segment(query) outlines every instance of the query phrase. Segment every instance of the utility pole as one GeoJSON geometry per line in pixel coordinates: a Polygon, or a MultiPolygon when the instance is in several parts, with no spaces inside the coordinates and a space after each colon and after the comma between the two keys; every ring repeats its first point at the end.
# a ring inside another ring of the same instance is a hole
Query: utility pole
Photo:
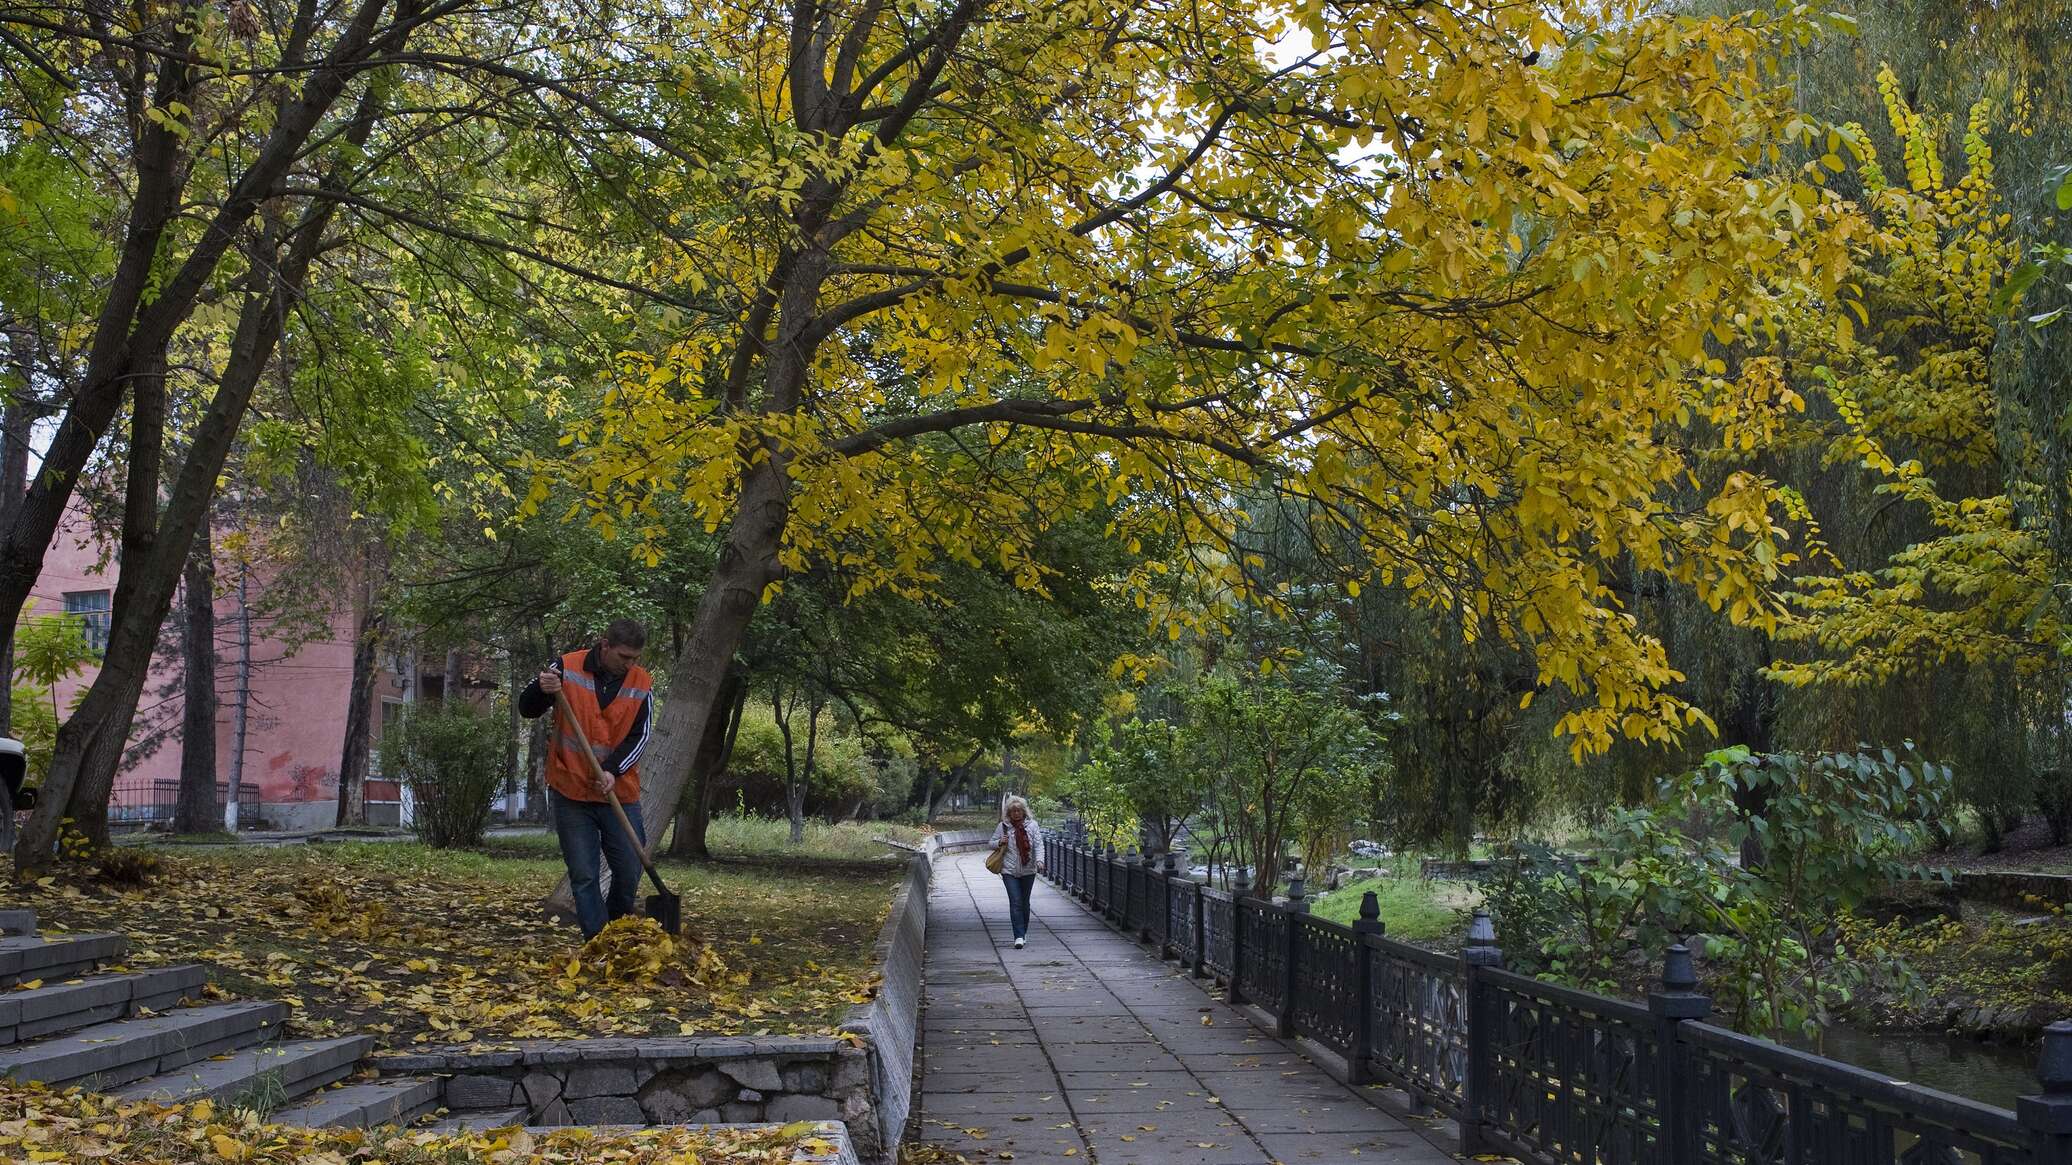
{"type": "Polygon", "coordinates": [[[249,564],[240,561],[237,590],[238,608],[238,649],[236,703],[233,750],[224,813],[225,829],[235,835],[239,827],[239,806],[246,753],[252,694],[252,643],[249,601],[249,564]]]}

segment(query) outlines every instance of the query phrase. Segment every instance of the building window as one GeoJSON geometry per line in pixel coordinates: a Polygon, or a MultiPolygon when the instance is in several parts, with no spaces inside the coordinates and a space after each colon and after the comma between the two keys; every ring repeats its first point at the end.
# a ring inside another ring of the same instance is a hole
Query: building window
{"type": "Polygon", "coordinates": [[[97,656],[105,654],[111,626],[111,591],[102,590],[83,592],[68,592],[64,594],[65,612],[81,619],[89,649],[97,656]]]}
{"type": "Polygon", "coordinates": [[[369,776],[376,778],[384,776],[382,769],[382,745],[400,724],[405,713],[406,703],[399,699],[383,697],[380,702],[378,721],[376,727],[376,738],[373,744],[369,761],[369,776]]]}

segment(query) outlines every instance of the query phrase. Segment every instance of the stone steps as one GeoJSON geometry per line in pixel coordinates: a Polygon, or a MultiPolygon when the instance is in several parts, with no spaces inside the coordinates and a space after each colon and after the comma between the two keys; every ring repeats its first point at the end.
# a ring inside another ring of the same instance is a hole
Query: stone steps
{"type": "Polygon", "coordinates": [[[206,977],[203,967],[188,965],[124,974],[109,974],[51,983],[29,990],[0,993],[0,1048],[108,1021],[136,1016],[145,1009],[156,1013],[176,1006],[181,999],[197,995],[206,977]]]}
{"type": "Polygon", "coordinates": [[[453,1113],[427,1126],[428,1130],[450,1132],[487,1130],[526,1125],[531,1112],[525,1105],[501,1109],[469,1111],[453,1113]]]}
{"type": "MultiPolygon", "coordinates": [[[[128,949],[125,937],[114,933],[40,935],[34,910],[0,909],[0,1077],[87,1088],[127,1099],[179,1103],[207,1099],[267,1111],[286,1124],[355,1128],[405,1123],[439,1111],[444,1082],[430,1077],[391,1078],[326,1089],[352,1074],[375,1043],[371,1037],[278,1041],[290,1008],[278,1002],[240,1001],[181,1007],[206,984],[206,968],[190,965],[121,973],[95,974],[97,965],[120,959],[128,949]],[[7,990],[36,980],[35,988],[7,990]]],[[[527,1114],[492,1113],[504,1124],[521,1123],[527,1114]]]]}
{"type": "Polygon", "coordinates": [[[0,988],[12,987],[32,980],[69,978],[89,973],[100,963],[118,959],[127,950],[126,939],[118,934],[82,934],[51,936],[12,934],[0,938],[0,988]]]}
{"type": "Polygon", "coordinates": [[[372,1037],[357,1036],[328,1039],[292,1041],[245,1048],[174,1071],[164,1071],[115,1090],[113,1094],[124,1099],[177,1104],[209,1099],[268,1110],[349,1075],[374,1042],[372,1037]]]}
{"type": "Polygon", "coordinates": [[[404,1124],[437,1109],[442,1091],[442,1081],[427,1077],[406,1077],[349,1084],[316,1092],[298,1104],[275,1111],[267,1117],[268,1122],[303,1127],[369,1128],[404,1124]]]}
{"type": "Polygon", "coordinates": [[[0,1049],[0,1075],[55,1084],[75,1082],[104,1091],[265,1040],[275,1033],[289,1012],[281,1003],[237,1002],[176,1009],[164,1015],[100,1023],[71,1033],[0,1049]]]}

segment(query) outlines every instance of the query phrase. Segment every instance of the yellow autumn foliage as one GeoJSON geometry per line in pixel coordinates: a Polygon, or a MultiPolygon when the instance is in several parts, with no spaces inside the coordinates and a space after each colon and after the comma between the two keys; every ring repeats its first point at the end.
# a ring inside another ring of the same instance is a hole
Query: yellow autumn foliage
{"type": "MultiPolygon", "coordinates": [[[[572,511],[652,563],[665,551],[664,502],[686,505],[727,544],[690,636],[701,658],[725,660],[754,606],[792,572],[832,563],[863,590],[928,594],[943,561],[990,565],[1040,591],[1033,536],[1063,514],[1101,513],[1118,543],[1177,548],[1141,563],[1126,583],[1154,628],[1217,630],[1224,598],[1246,591],[1242,496],[1270,491],[1298,499],[1364,552],[1357,582],[1399,583],[1423,601],[1465,611],[1534,652],[1540,683],[1575,695],[1560,727],[1580,750],[1673,737],[1705,718],[1668,691],[1681,673],[1620,602],[1617,581],[1633,571],[1673,579],[1746,624],[1774,627],[1782,574],[1796,559],[1774,481],[1747,471],[1684,506],[1702,419],[1741,448],[1769,441],[1796,401],[1775,382],[1725,378],[1712,347],[1775,331],[1781,287],[1809,303],[1830,297],[1862,224],[1813,165],[1779,173],[1779,150],[1818,141],[1768,67],[1818,29],[1810,7],[1699,20],[1577,0],[1434,5],[1056,0],[953,4],[893,20],[880,4],[820,4],[803,39],[796,5],[764,1],[697,12],[742,129],[729,154],[684,164],[654,188],[675,207],[653,280],[713,305],[652,350],[623,353],[604,405],[570,424],[563,463],[533,463],[587,495],[572,511]]],[[[696,740],[695,696],[664,729],[696,740]]]]}
{"type": "Polygon", "coordinates": [[[2022,261],[1998,187],[1987,137],[1992,109],[1982,102],[1970,109],[1962,135],[1964,170],[1952,180],[1942,165],[1936,121],[1909,107],[1889,66],[1877,78],[1891,130],[1902,146],[1903,182],[1891,181],[1866,136],[1850,127],[1871,230],[1860,239],[1841,315],[1811,304],[1795,322],[1800,339],[1789,355],[1793,375],[1827,395],[1836,419],[1806,434],[1828,466],[1852,466],[1872,481],[1874,494],[1925,516],[1931,532],[1878,562],[1845,563],[1830,553],[1815,557],[1821,568],[1800,577],[1782,639],[1810,647],[1771,671],[1790,685],[1877,683],[1908,667],[1952,660],[2009,662],[2031,672],[2057,659],[2066,630],[2064,606],[2053,589],[2056,568],[2037,485],[2008,489],[2005,480],[2042,482],[2047,476],[2034,449],[2002,446],[1992,376],[1995,346],[2017,296],[2009,285],[2022,261]]]}

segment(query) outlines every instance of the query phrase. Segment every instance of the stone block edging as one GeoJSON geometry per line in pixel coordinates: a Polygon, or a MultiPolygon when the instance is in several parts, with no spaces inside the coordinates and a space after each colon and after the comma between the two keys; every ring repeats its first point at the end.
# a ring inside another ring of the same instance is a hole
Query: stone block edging
{"type": "Polygon", "coordinates": [[[894,1159],[911,1110],[932,862],[941,853],[985,846],[990,831],[931,834],[908,864],[871,954],[881,980],[872,1002],[850,1009],[839,1030],[864,1042],[830,1036],[696,1036],[517,1041],[494,1047],[433,1048],[378,1056],[372,1063],[384,1075],[445,1074],[442,1104],[455,1112],[525,1107],[534,1126],[641,1127],[656,1125],[790,1123],[802,1120],[840,1122],[846,1129],[840,1158],[811,1158],[820,1162],[888,1162],[894,1159]]]}
{"type": "Polygon", "coordinates": [[[2039,908],[2027,899],[2034,898],[2056,906],[2072,905],[2072,875],[2033,872],[1988,870],[1962,872],[1955,875],[1953,883],[1958,896],[1987,901],[2013,910],[2033,911],[2039,908]]]}
{"type": "Polygon", "coordinates": [[[873,1145],[858,1147],[865,1158],[894,1158],[912,1108],[913,1072],[918,1038],[928,899],[934,859],[943,853],[983,846],[992,834],[985,831],[958,831],[929,835],[912,859],[872,951],[872,960],[882,976],[873,1000],[850,1010],[839,1030],[863,1037],[868,1054],[877,1125],[873,1145]]]}

